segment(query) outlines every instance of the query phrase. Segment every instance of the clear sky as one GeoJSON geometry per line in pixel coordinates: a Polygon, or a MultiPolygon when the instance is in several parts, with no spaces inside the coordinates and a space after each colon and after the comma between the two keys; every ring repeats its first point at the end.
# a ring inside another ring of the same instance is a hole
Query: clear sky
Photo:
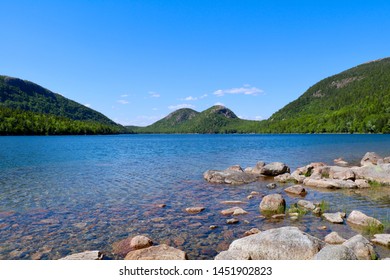
{"type": "Polygon", "coordinates": [[[362,63],[380,58],[390,56],[390,1],[313,1],[209,0],[145,0],[45,1],[0,1],[0,74],[29,80],[101,112],[118,123],[126,125],[148,125],[181,107],[190,107],[200,112],[216,104],[223,104],[234,111],[239,117],[250,119],[264,119],[298,97],[312,85],[322,79],[362,63]]]}

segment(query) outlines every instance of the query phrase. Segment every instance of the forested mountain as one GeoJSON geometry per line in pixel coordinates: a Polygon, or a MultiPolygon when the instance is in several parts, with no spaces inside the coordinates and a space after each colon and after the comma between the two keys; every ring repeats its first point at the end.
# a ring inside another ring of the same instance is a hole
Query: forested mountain
{"type": "Polygon", "coordinates": [[[200,113],[190,109],[180,109],[170,114],[166,117],[149,126],[133,130],[138,133],[247,133],[254,129],[258,122],[239,119],[231,110],[223,106],[214,106],[200,113]]]}
{"type": "Polygon", "coordinates": [[[311,87],[302,95],[297,99],[275,113],[265,122],[263,122],[259,132],[276,133],[280,132],[289,133],[390,133],[390,58],[385,58],[360,65],[335,75],[322,80],[311,87]]]}
{"type": "Polygon", "coordinates": [[[102,134],[123,132],[124,128],[98,112],[73,101],[31,82],[15,78],[4,76],[0,76],[0,135],[44,135],[48,134],[52,135],[71,134],[102,134]]]}

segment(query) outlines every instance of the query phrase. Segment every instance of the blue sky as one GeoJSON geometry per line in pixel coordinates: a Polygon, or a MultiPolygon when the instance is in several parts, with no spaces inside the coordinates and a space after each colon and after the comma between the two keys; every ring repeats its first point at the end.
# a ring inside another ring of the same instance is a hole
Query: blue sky
{"type": "Polygon", "coordinates": [[[175,1],[163,0],[95,1],[0,1],[0,74],[30,80],[64,96],[99,111],[119,123],[127,125],[148,125],[181,107],[190,107],[200,112],[216,104],[223,104],[244,119],[264,119],[299,96],[312,85],[322,79],[364,62],[390,56],[390,1],[291,1],[219,0],[175,1]]]}

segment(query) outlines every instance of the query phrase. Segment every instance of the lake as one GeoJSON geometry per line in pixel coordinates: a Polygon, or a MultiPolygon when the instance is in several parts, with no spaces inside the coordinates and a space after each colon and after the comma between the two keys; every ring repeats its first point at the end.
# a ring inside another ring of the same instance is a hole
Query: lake
{"type": "MultiPolygon", "coordinates": [[[[209,184],[202,177],[203,172],[209,169],[224,169],[232,165],[253,166],[259,161],[271,162],[280,161],[289,165],[292,171],[311,162],[324,162],[333,165],[333,159],[341,157],[352,164],[358,164],[366,151],[374,151],[383,156],[390,156],[390,135],[115,135],[110,136],[18,137],[0,137],[0,259],[58,259],[69,254],[90,250],[101,250],[111,257],[112,244],[126,237],[140,234],[149,236],[156,244],[164,243],[186,251],[190,259],[212,259],[219,252],[226,249],[233,240],[242,237],[244,232],[255,227],[264,230],[280,226],[293,225],[321,239],[334,230],[346,239],[356,234],[348,225],[331,224],[311,214],[305,215],[295,222],[289,219],[273,220],[261,218],[258,209],[261,197],[248,200],[247,196],[254,190],[262,194],[281,193],[289,206],[299,199],[287,196],[283,190],[287,185],[280,185],[272,190],[265,187],[272,179],[235,187],[209,184]],[[239,217],[240,222],[235,225],[226,225],[226,218],[218,212],[231,206],[220,204],[225,200],[241,200],[246,202],[241,207],[250,213],[239,217]],[[196,215],[188,215],[183,209],[192,206],[205,206],[206,210],[196,215]],[[320,225],[327,225],[327,230],[318,230],[320,225]],[[217,225],[217,229],[211,230],[209,225],[217,225]],[[167,204],[163,209],[156,204],[167,204]]],[[[390,209],[390,187],[382,187],[365,190],[322,191],[308,188],[307,201],[327,201],[331,210],[349,212],[356,209],[389,223],[390,209]]],[[[389,249],[376,246],[381,257],[390,256],[389,249]]]]}

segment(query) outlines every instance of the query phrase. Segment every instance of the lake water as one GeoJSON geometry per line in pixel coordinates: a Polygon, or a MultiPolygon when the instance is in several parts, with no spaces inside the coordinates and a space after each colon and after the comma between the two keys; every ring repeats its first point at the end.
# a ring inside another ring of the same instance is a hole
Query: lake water
{"type": "MultiPolygon", "coordinates": [[[[250,200],[246,198],[253,190],[263,194],[282,193],[289,206],[299,199],[287,196],[283,191],[286,185],[279,185],[274,191],[264,187],[273,180],[265,180],[237,187],[210,184],[204,181],[202,175],[207,169],[223,169],[236,164],[246,167],[255,165],[257,161],[281,161],[289,165],[292,171],[298,167],[320,161],[331,164],[335,158],[342,157],[350,163],[358,164],[365,152],[374,151],[383,156],[390,156],[390,135],[119,135],[115,136],[18,137],[0,137],[0,259],[57,259],[73,253],[89,250],[100,250],[111,256],[112,244],[126,237],[141,234],[149,236],[156,244],[168,244],[186,251],[190,259],[212,259],[220,250],[225,250],[234,239],[242,237],[245,231],[255,227],[262,230],[288,225],[294,225],[311,234],[321,238],[333,230],[338,231],[345,239],[357,234],[347,225],[337,225],[331,224],[311,214],[306,215],[294,222],[289,219],[273,220],[261,218],[258,209],[261,196],[250,200]],[[235,225],[226,225],[226,218],[218,212],[231,206],[220,204],[225,200],[241,200],[246,203],[240,206],[250,213],[239,217],[240,222],[235,225]],[[205,206],[206,210],[197,215],[189,215],[183,209],[192,206],[205,206]],[[210,230],[209,225],[217,225],[218,229],[210,230]],[[156,204],[166,204],[166,208],[158,208],[156,204]],[[326,224],[326,231],[316,228],[326,224]]],[[[390,187],[365,190],[339,191],[321,191],[310,188],[305,199],[313,201],[327,201],[331,210],[351,211],[358,209],[385,222],[389,222],[390,210],[390,187]]],[[[376,246],[382,257],[390,255],[388,248],[376,246]]]]}

